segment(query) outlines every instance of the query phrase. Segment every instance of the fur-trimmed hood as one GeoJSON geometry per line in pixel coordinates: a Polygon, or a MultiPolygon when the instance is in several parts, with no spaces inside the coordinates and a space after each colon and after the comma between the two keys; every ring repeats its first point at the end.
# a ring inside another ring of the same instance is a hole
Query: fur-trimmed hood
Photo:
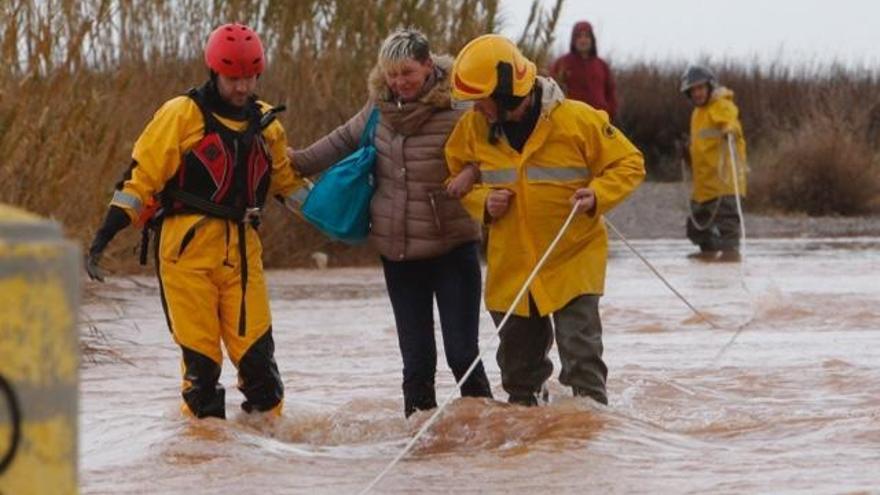
{"type": "Polygon", "coordinates": [[[714,101],[720,99],[726,99],[732,101],[734,97],[734,92],[730,89],[722,85],[718,85],[713,89],[708,102],[714,101]]]}
{"type": "MultiPolygon", "coordinates": [[[[446,109],[451,108],[451,88],[449,80],[454,60],[450,55],[432,55],[434,66],[434,73],[431,77],[434,81],[433,86],[418,101],[438,109],[446,109]]],[[[380,67],[376,65],[371,71],[368,78],[368,88],[370,99],[375,102],[390,102],[394,100],[380,67]]]]}
{"type": "Polygon", "coordinates": [[[390,89],[386,83],[381,68],[377,66],[372,70],[368,80],[368,87],[371,101],[379,108],[382,118],[380,123],[389,127],[398,133],[409,136],[419,133],[423,125],[436,114],[442,112],[452,112],[449,76],[452,66],[452,58],[448,56],[431,56],[434,63],[434,70],[424,85],[428,88],[425,94],[416,101],[402,102],[395,100],[390,89]]]}

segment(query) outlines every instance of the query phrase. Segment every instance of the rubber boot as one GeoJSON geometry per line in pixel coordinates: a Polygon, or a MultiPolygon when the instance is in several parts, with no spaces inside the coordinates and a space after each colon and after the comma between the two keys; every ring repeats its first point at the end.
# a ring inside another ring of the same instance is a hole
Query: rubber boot
{"type": "Polygon", "coordinates": [[[525,395],[510,395],[507,402],[511,404],[522,405],[528,407],[543,406],[549,404],[549,389],[545,383],[538,393],[525,395]]]}
{"type": "Polygon", "coordinates": [[[578,387],[573,387],[573,395],[576,397],[588,397],[603,405],[608,405],[608,400],[606,394],[595,391],[582,388],[578,387]]]}

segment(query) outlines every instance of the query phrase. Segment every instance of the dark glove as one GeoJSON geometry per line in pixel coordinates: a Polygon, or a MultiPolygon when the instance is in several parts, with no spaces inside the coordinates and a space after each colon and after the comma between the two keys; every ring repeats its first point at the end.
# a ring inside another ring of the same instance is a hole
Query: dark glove
{"type": "Polygon", "coordinates": [[[130,224],[131,220],[122,208],[115,206],[110,206],[103,223],[96,233],[88,252],[85,264],[86,271],[91,280],[104,281],[104,271],[100,269],[99,264],[103,251],[116,234],[130,224]]]}

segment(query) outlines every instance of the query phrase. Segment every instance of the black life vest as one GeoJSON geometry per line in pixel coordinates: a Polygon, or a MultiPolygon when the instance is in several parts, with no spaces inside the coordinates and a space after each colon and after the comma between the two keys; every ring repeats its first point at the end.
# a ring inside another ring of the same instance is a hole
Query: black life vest
{"type": "MultiPolygon", "coordinates": [[[[196,104],[202,114],[204,122],[204,137],[182,157],[182,162],[176,173],[166,184],[161,194],[163,215],[172,215],[182,213],[197,213],[242,222],[248,209],[263,209],[269,187],[272,159],[261,131],[269,124],[264,122],[264,116],[255,100],[250,101],[244,111],[248,125],[244,131],[235,131],[221,124],[216,118],[205,93],[208,89],[204,87],[190,90],[187,94],[196,104]]],[[[275,116],[271,110],[266,116],[275,116]]]]}

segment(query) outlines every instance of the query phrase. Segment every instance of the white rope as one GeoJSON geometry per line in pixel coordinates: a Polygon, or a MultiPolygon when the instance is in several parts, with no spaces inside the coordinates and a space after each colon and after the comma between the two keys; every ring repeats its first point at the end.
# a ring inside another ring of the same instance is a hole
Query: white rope
{"type": "MultiPolygon", "coordinates": [[[[504,326],[512,314],[517,304],[525,294],[534,279],[570,225],[581,201],[577,201],[574,205],[563,225],[536,265],[517,295],[503,318],[497,327],[497,331],[481,353],[472,363],[456,385],[395,458],[359,493],[364,495],[371,491],[405,456],[412,449],[416,443],[439,418],[460,388],[494,344],[504,326]]],[[[715,329],[725,328],[700,311],[669,282],[652,263],[644,257],[608,219],[603,217],[605,223],[644,264],[699,318],[715,329]]],[[[731,155],[737,211],[740,221],[741,257],[742,283],[745,290],[751,294],[746,285],[744,268],[746,240],[744,217],[739,193],[738,172],[732,135],[728,135],[728,143],[731,155]]],[[[715,357],[713,362],[717,362],[734,342],[739,335],[755,317],[755,313],[745,322],[736,327],[736,332],[715,357]]]]}
{"type": "Polygon", "coordinates": [[[619,230],[605,217],[605,223],[636,256],[661,280],[671,292],[679,298],[688,308],[692,310],[694,314],[713,328],[721,330],[724,328],[699,310],[671,284],[653,264],[639,252],[619,230]]]}
{"type": "MultiPolygon", "coordinates": [[[[697,308],[669,282],[667,278],[643,255],[629,241],[606,217],[605,223],[636,257],[642,261],[666,287],[686,305],[697,317],[716,330],[735,330],[734,336],[731,339],[721,350],[713,360],[713,364],[717,362],[739,333],[754,320],[757,315],[753,309],[752,315],[743,322],[733,327],[726,327],[721,325],[697,308]]],[[[743,286],[746,287],[744,279],[743,280],[743,286]]]]}
{"type": "Polygon", "coordinates": [[[483,351],[472,363],[460,380],[434,412],[423,424],[398,455],[359,493],[363,495],[371,491],[413,447],[429,428],[437,421],[447,405],[451,402],[457,392],[483,358],[499,336],[502,328],[511,316],[516,306],[528,290],[532,282],[572,222],[580,204],[580,199],[573,206],[567,218],[556,236],[550,244],[528,277],[503,318],[497,326],[497,330],[488,344],[485,344],[483,351]]]}
{"type": "Polygon", "coordinates": [[[717,363],[720,359],[734,343],[746,327],[756,316],[754,300],[754,296],[748,287],[746,282],[747,242],[746,230],[740,194],[739,179],[739,166],[737,162],[736,151],[733,133],[727,134],[727,143],[731,161],[735,199],[738,214],[740,222],[740,257],[741,283],[743,288],[752,300],[753,314],[751,318],[746,322],[740,325],[728,341],[719,351],[713,360],[713,364],[717,363]]]}
{"type": "MultiPolygon", "coordinates": [[[[714,222],[720,209],[722,203],[720,200],[716,201],[712,211],[706,222],[702,224],[698,222],[694,214],[691,196],[688,192],[685,195],[686,207],[689,219],[696,229],[698,231],[702,232],[708,230],[714,222]]],[[[682,184],[686,185],[687,168],[684,156],[680,160],[680,165],[682,177],[682,184]]],[[[693,173],[691,173],[691,182],[693,182],[693,173]]]]}
{"type": "MultiPolygon", "coordinates": [[[[746,327],[757,317],[754,301],[754,296],[747,286],[745,269],[746,261],[746,234],[744,216],[740,197],[739,180],[739,170],[736,158],[733,135],[728,133],[727,142],[731,160],[735,198],[740,224],[740,249],[741,261],[740,266],[742,287],[752,300],[752,315],[743,322],[731,328],[735,332],[725,345],[721,348],[712,361],[714,365],[727,351],[746,327]]],[[[605,223],[620,239],[666,286],[676,296],[698,317],[713,328],[721,330],[728,329],[716,322],[698,309],[671,284],[652,263],[639,252],[617,228],[606,218],[605,223]]]]}
{"type": "Polygon", "coordinates": [[[727,138],[728,150],[730,155],[732,170],[735,199],[738,214],[740,221],[740,237],[741,241],[740,250],[743,259],[745,258],[746,244],[746,231],[740,193],[739,180],[739,168],[736,155],[737,155],[735,145],[733,133],[728,133],[727,138]]]}

